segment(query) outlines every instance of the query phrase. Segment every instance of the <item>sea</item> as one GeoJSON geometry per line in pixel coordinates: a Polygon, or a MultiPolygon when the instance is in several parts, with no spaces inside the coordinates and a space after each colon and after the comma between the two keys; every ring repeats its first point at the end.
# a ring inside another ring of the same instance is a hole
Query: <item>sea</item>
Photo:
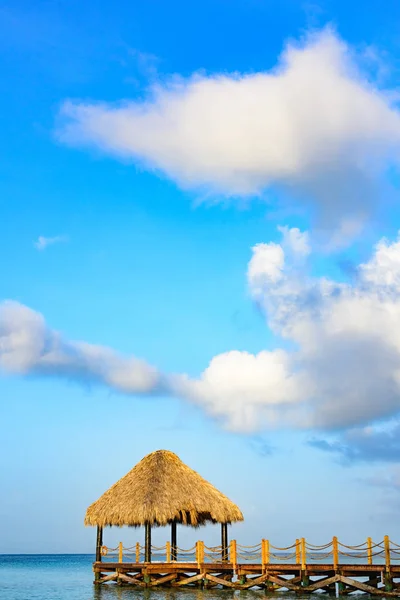
{"type": "MultiPolygon", "coordinates": [[[[185,589],[138,589],[127,587],[120,587],[114,584],[93,585],[93,577],[92,566],[94,555],[63,555],[52,555],[0,555],[0,600],[140,600],[226,600],[233,598],[242,600],[260,598],[265,598],[264,591],[250,591],[185,589]]],[[[295,596],[288,592],[268,596],[268,598],[280,598],[280,600],[299,600],[299,595],[295,596]]]]}

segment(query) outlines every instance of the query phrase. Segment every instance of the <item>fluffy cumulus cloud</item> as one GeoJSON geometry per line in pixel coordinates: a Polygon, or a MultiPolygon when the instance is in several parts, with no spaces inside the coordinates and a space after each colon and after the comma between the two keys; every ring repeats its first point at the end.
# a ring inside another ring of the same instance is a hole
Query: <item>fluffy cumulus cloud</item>
{"type": "Polygon", "coordinates": [[[312,427],[334,428],[349,427],[396,415],[400,407],[400,240],[390,243],[383,239],[376,247],[371,259],[359,267],[351,283],[338,283],[327,278],[314,278],[307,276],[306,255],[293,246],[287,252],[279,274],[274,273],[272,279],[268,267],[264,276],[258,271],[254,277],[251,264],[258,260],[258,255],[267,251],[269,245],[255,246],[248,272],[249,286],[255,300],[264,310],[271,328],[294,345],[290,355],[292,373],[303,374],[301,423],[305,420],[312,427]]]}
{"type": "MultiPolygon", "coordinates": [[[[397,417],[400,413],[400,238],[392,242],[382,240],[377,244],[369,261],[359,266],[351,282],[336,282],[327,278],[314,278],[308,274],[308,263],[312,255],[308,235],[296,229],[281,228],[282,242],[255,245],[247,273],[249,289],[253,299],[264,313],[268,326],[285,341],[284,348],[265,350],[256,355],[236,350],[215,356],[198,378],[190,378],[183,374],[163,374],[136,357],[125,357],[108,348],[67,340],[48,327],[40,314],[17,303],[4,303],[0,309],[0,367],[4,372],[57,376],[98,383],[120,392],[135,394],[161,394],[175,396],[200,407],[232,430],[250,433],[276,426],[330,431],[347,430],[347,434],[333,441],[314,440],[313,445],[349,460],[366,460],[374,454],[385,458],[385,439],[396,438],[396,431],[392,434],[364,428],[376,422],[397,417]]],[[[393,456],[398,454],[398,446],[391,444],[393,456]]]]}
{"type": "Polygon", "coordinates": [[[300,43],[287,45],[275,68],[270,71],[247,74],[197,74],[186,80],[177,77],[155,84],[145,99],[122,102],[118,105],[67,101],[62,108],[62,119],[58,134],[62,141],[77,145],[91,145],[119,157],[130,158],[146,167],[160,171],[184,188],[204,189],[212,193],[233,196],[261,195],[271,186],[284,190],[285,196],[314,207],[323,227],[335,226],[344,235],[352,234],[378,201],[377,189],[388,166],[398,162],[400,143],[400,117],[390,95],[377,88],[356,66],[357,61],[350,48],[329,29],[300,43]]]}
{"type": "Polygon", "coordinates": [[[293,372],[290,356],[282,350],[262,351],[255,356],[247,352],[232,351],[214,357],[198,380],[180,379],[179,390],[184,397],[206,409],[208,413],[220,419],[235,431],[250,432],[268,427],[281,425],[285,415],[297,409],[297,404],[301,401],[304,387],[303,374],[293,372]]]}
{"type": "MultiPolygon", "coordinates": [[[[254,356],[244,352],[231,352],[215,357],[197,382],[190,382],[191,397],[204,404],[208,411],[223,418],[232,428],[247,431],[265,427],[278,426],[328,430],[357,428],[376,421],[398,415],[400,411],[400,240],[390,243],[384,240],[378,243],[370,260],[359,266],[351,282],[336,282],[326,278],[314,278],[307,274],[310,251],[308,236],[297,230],[284,230],[282,244],[270,243],[255,245],[248,269],[248,283],[253,299],[264,312],[269,327],[285,340],[285,346],[291,349],[266,351],[254,356]]],[[[364,438],[354,434],[332,446],[332,451],[346,452],[349,443],[358,456],[366,454],[368,442],[379,443],[375,436],[364,438]]]]}

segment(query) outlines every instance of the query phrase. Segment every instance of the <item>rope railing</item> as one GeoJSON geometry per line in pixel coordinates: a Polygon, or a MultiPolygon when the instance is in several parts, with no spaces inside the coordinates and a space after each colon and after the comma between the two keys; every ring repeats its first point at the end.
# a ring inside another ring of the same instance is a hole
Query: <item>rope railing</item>
{"type": "Polygon", "coordinates": [[[286,551],[296,547],[296,543],[295,543],[291,545],[286,547],[281,547],[275,546],[271,544],[270,543],[270,548],[280,551],[286,551]]]}
{"type": "MultiPolygon", "coordinates": [[[[184,562],[196,562],[200,565],[205,562],[211,562],[215,563],[228,562],[234,566],[243,562],[250,562],[263,565],[266,569],[269,564],[292,562],[305,570],[307,563],[319,561],[336,567],[340,564],[346,564],[350,559],[361,564],[374,564],[384,565],[388,572],[392,561],[400,561],[400,545],[390,540],[389,536],[385,536],[381,542],[374,542],[370,537],[366,541],[356,545],[348,545],[340,541],[335,537],[326,544],[316,545],[309,542],[304,538],[298,538],[293,544],[286,546],[274,546],[267,538],[254,545],[242,545],[232,540],[227,548],[220,546],[207,546],[200,540],[192,548],[183,548],[177,547],[172,550],[170,541],[162,546],[151,546],[151,556],[158,561],[163,562],[179,561],[184,562]]],[[[103,562],[119,562],[140,563],[145,561],[145,547],[138,542],[131,546],[124,547],[121,541],[115,548],[104,545],[99,549],[103,562]]]]}

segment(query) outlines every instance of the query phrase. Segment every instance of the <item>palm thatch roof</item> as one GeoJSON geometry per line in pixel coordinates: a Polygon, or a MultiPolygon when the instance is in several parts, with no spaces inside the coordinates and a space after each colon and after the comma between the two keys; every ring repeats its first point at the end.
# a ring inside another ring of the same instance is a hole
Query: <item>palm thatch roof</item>
{"type": "Polygon", "coordinates": [[[158,450],[146,456],[127,474],[118,481],[87,509],[84,525],[99,526],[142,526],[147,523],[157,526],[163,526],[176,520],[179,523],[196,527],[207,522],[229,523],[243,520],[243,515],[238,507],[196,472],[183,463],[177,455],[170,451],[158,450]]]}

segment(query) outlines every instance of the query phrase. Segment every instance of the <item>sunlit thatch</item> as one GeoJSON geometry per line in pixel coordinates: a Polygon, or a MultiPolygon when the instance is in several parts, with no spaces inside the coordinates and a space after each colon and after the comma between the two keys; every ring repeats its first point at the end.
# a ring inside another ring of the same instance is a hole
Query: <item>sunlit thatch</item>
{"type": "Polygon", "coordinates": [[[238,507],[196,472],[187,466],[172,451],[160,450],[147,455],[126,475],[117,482],[86,510],[85,525],[98,526],[142,526],[147,522],[154,526],[166,525],[174,520],[187,525],[198,526],[208,522],[229,523],[243,520],[243,515],[238,507]]]}

